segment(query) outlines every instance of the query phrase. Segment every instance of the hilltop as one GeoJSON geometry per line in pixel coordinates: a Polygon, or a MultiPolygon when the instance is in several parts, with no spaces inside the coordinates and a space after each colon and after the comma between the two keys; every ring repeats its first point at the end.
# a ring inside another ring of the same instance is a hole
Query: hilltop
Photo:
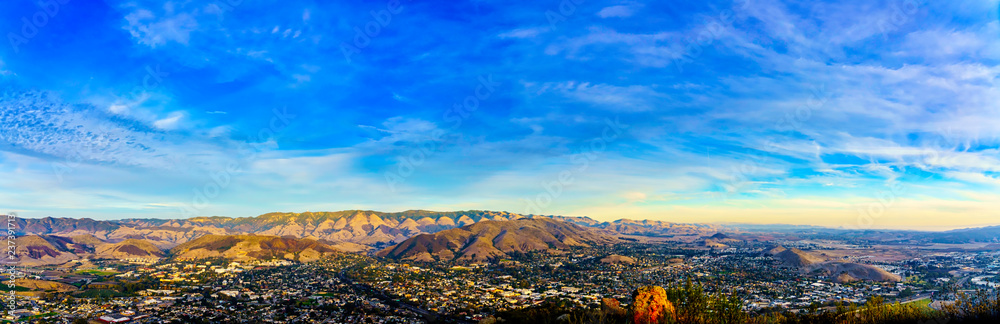
{"type": "Polygon", "coordinates": [[[778,251],[772,255],[774,258],[780,260],[784,264],[788,266],[801,268],[806,267],[825,261],[825,259],[795,248],[789,249],[785,249],[782,247],[772,249],[772,252],[778,251]]]}

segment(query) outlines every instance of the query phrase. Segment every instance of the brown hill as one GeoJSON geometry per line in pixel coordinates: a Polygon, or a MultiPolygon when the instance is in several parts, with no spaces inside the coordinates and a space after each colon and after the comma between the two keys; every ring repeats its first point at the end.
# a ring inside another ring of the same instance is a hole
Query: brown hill
{"type": "Polygon", "coordinates": [[[781,261],[785,265],[798,268],[802,268],[825,261],[825,259],[807,252],[794,248],[775,253],[773,257],[781,261]]]}
{"type": "Polygon", "coordinates": [[[601,259],[600,258],[600,262],[607,264],[635,264],[636,260],[632,257],[617,255],[610,255],[601,259]]]}
{"type": "Polygon", "coordinates": [[[162,250],[153,244],[145,240],[129,239],[118,243],[100,245],[96,248],[95,255],[100,258],[115,259],[159,259],[166,255],[162,250]]]}
{"type": "Polygon", "coordinates": [[[533,251],[559,252],[574,247],[613,242],[614,238],[593,232],[581,226],[548,218],[528,218],[509,221],[482,221],[475,224],[431,234],[418,235],[392,247],[378,252],[378,255],[391,258],[421,261],[481,261],[507,257],[512,253],[521,253],[533,251]]]}
{"type": "Polygon", "coordinates": [[[279,259],[287,259],[305,262],[315,260],[338,251],[334,248],[313,239],[300,239],[289,237],[283,237],[260,235],[206,235],[192,241],[181,244],[171,250],[176,259],[188,260],[219,257],[241,261],[279,259]]]}
{"type": "Polygon", "coordinates": [[[60,292],[64,292],[73,291],[77,290],[77,287],[67,284],[59,282],[53,281],[38,280],[25,278],[19,278],[15,280],[15,284],[19,286],[34,290],[40,290],[45,291],[52,290],[60,292]]]}
{"type": "Polygon", "coordinates": [[[880,268],[871,265],[845,262],[824,262],[810,266],[809,272],[834,277],[836,282],[844,283],[859,280],[883,281],[896,282],[901,281],[901,276],[890,273],[880,268]]]}
{"type": "Polygon", "coordinates": [[[846,283],[853,282],[858,280],[859,279],[855,278],[847,273],[840,273],[834,280],[834,282],[841,283],[846,283]]]}
{"type": "Polygon", "coordinates": [[[711,239],[718,240],[722,241],[721,240],[731,239],[730,237],[720,232],[708,237],[711,239]]]}
{"type": "Polygon", "coordinates": [[[72,260],[77,260],[81,258],[79,254],[85,254],[93,250],[93,247],[75,243],[71,239],[63,237],[46,235],[28,235],[15,238],[16,252],[19,257],[20,263],[27,266],[62,264],[72,260]]]}
{"type": "Polygon", "coordinates": [[[85,234],[81,235],[70,237],[71,241],[74,243],[91,246],[92,247],[96,247],[99,245],[105,244],[106,242],[90,234],[85,234]]]}
{"type": "Polygon", "coordinates": [[[702,243],[704,246],[709,248],[724,249],[729,247],[729,245],[724,244],[717,241],[713,239],[705,239],[702,243]]]}
{"type": "Polygon", "coordinates": [[[899,276],[888,272],[880,268],[870,265],[837,261],[829,261],[819,256],[794,248],[788,249],[778,246],[766,252],[777,260],[781,260],[784,265],[799,269],[801,273],[808,274],[826,276],[834,278],[834,281],[844,283],[858,280],[889,281],[895,282],[902,280],[899,276]]]}

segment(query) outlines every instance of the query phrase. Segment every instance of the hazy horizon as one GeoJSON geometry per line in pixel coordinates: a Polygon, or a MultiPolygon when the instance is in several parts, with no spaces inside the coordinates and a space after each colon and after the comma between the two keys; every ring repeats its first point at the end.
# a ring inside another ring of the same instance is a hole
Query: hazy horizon
{"type": "MultiPolygon", "coordinates": [[[[542,214],[537,216],[549,216],[589,218],[601,222],[612,222],[625,219],[639,221],[647,220],[660,221],[671,223],[686,224],[738,225],[807,226],[814,226],[832,229],[855,230],[890,230],[913,231],[924,231],[933,232],[985,227],[1000,226],[1000,222],[994,223],[975,224],[967,226],[960,226],[898,227],[853,226],[848,224],[838,226],[828,226],[805,223],[777,223],[720,221],[712,222],[688,222],[674,221],[667,219],[606,218],[583,215],[564,215],[542,214]]],[[[349,209],[347,210],[309,211],[292,212],[288,211],[274,211],[250,215],[204,215],[192,217],[205,217],[252,218],[271,213],[287,213],[300,214],[308,212],[316,213],[329,212],[354,211],[354,210],[387,213],[400,213],[408,211],[421,211],[447,213],[453,212],[480,211],[516,213],[502,210],[439,210],[417,209],[393,210],[361,209],[349,209]]],[[[18,217],[38,219],[50,217],[55,218],[69,218],[78,219],[87,218],[100,221],[105,220],[110,221],[134,218],[139,219],[156,219],[177,220],[188,219],[180,217],[174,218],[150,217],[124,217],[120,218],[94,217],[83,216],[79,217],[44,216],[26,217],[18,213],[18,217]]],[[[522,214],[530,217],[533,214],[522,214]]]]}
{"type": "Polygon", "coordinates": [[[246,1],[233,6],[216,3],[103,2],[61,4],[53,14],[31,2],[4,3],[0,29],[9,33],[0,53],[0,207],[26,217],[173,218],[214,215],[245,217],[281,210],[504,210],[518,214],[585,215],[598,220],[645,219],[684,223],[800,224],[830,227],[940,230],[1000,224],[1000,87],[1000,26],[997,0],[952,3],[889,1],[875,5],[866,1],[799,3],[737,0],[702,3],[621,2],[515,3],[455,3],[447,7],[407,1],[353,4],[299,3],[278,6],[246,1]],[[31,22],[39,11],[47,18],[44,23],[31,22]]]}

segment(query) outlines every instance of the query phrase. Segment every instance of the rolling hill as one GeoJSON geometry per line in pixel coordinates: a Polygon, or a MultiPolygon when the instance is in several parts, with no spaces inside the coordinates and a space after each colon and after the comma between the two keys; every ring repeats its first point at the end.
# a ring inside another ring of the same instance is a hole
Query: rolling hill
{"type": "Polygon", "coordinates": [[[109,243],[98,246],[95,252],[96,257],[101,258],[125,260],[130,259],[139,259],[158,260],[166,255],[160,248],[148,241],[136,239],[129,239],[118,243],[109,243]]]}
{"type": "Polygon", "coordinates": [[[240,261],[278,259],[285,259],[304,262],[316,260],[324,256],[339,252],[336,248],[313,239],[303,239],[265,235],[206,235],[196,239],[179,245],[171,250],[175,258],[183,260],[192,260],[208,258],[223,258],[240,261]]]}
{"type": "Polygon", "coordinates": [[[56,265],[87,258],[124,260],[140,258],[147,259],[158,259],[165,256],[165,252],[150,242],[144,240],[130,239],[115,243],[106,242],[91,235],[80,235],[72,237],[67,237],[52,235],[28,235],[16,238],[17,253],[21,264],[30,266],[45,265],[56,265]]]}
{"type": "Polygon", "coordinates": [[[798,269],[801,273],[824,276],[834,279],[833,281],[842,283],[860,280],[881,281],[885,281],[896,282],[901,280],[900,276],[888,272],[882,269],[872,265],[838,261],[829,261],[825,258],[796,248],[788,249],[778,246],[766,252],[775,259],[781,261],[783,265],[798,269]]]}
{"type": "Polygon", "coordinates": [[[27,266],[62,264],[72,260],[80,259],[80,255],[86,254],[93,251],[93,246],[75,243],[70,238],[47,235],[27,235],[29,236],[16,237],[15,242],[16,247],[15,249],[21,264],[27,266]]]}
{"type": "Polygon", "coordinates": [[[577,247],[614,242],[616,239],[593,231],[582,226],[548,218],[527,218],[508,221],[485,221],[455,229],[446,230],[433,234],[418,235],[390,248],[380,251],[378,255],[389,258],[422,261],[484,261],[507,257],[511,254],[538,251],[556,253],[564,251],[572,247],[577,247]]]}
{"type": "Polygon", "coordinates": [[[823,262],[809,268],[811,272],[827,276],[833,278],[835,282],[843,283],[861,280],[899,282],[902,278],[898,275],[890,273],[880,268],[871,265],[845,262],[823,262]]]}
{"type": "Polygon", "coordinates": [[[959,229],[943,232],[921,233],[919,236],[929,241],[937,243],[948,243],[955,244],[979,242],[1000,242],[1000,226],[990,226],[986,227],[959,229]]]}
{"type": "Polygon", "coordinates": [[[788,266],[800,268],[806,267],[826,261],[825,259],[807,252],[795,248],[787,249],[783,248],[779,251],[771,256],[779,260],[784,264],[788,266]]]}

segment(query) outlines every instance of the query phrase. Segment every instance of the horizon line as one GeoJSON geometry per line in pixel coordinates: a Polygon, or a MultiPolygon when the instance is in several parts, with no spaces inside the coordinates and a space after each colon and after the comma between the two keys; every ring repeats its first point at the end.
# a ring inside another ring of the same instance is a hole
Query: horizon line
{"type": "MultiPolygon", "coordinates": [[[[528,217],[555,217],[584,218],[603,223],[611,223],[622,220],[639,221],[653,221],[673,224],[690,225],[717,225],[730,226],[741,225],[810,227],[833,230],[848,231],[902,231],[925,232],[943,232],[967,229],[976,229],[996,226],[1000,226],[1000,222],[996,223],[985,223],[962,227],[921,226],[913,227],[885,227],[853,228],[835,227],[823,225],[809,224],[779,223],[737,222],[732,221],[718,222],[679,222],[659,220],[647,218],[642,219],[628,218],[618,218],[614,220],[603,220],[585,215],[580,216],[551,214],[528,214],[516,213],[502,210],[472,209],[447,211],[424,209],[407,209],[400,211],[385,211],[370,209],[346,209],[334,211],[304,211],[300,212],[274,211],[251,216],[225,216],[219,215],[170,218],[144,217],[109,218],[105,219],[88,217],[62,217],[52,216],[34,217],[17,215],[18,218],[35,219],[54,218],[105,221],[138,220],[188,220],[198,218],[212,218],[217,217],[233,219],[244,218],[255,218],[270,214],[280,213],[291,214],[316,213],[331,213],[355,211],[360,212],[369,212],[389,214],[398,214],[409,212],[451,213],[470,212],[482,212],[505,213],[528,217]],[[928,227],[938,228],[938,230],[929,230],[928,227]]],[[[17,210],[10,213],[17,213],[17,210]]]]}

